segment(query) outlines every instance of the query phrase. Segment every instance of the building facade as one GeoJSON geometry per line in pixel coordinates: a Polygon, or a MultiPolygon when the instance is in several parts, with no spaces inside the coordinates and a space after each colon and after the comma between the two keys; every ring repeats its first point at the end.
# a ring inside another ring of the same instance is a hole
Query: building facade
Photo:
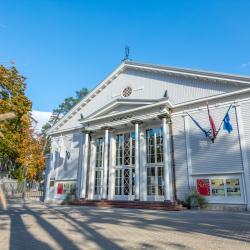
{"type": "Polygon", "coordinates": [[[207,198],[209,203],[214,204],[234,205],[246,208],[250,208],[250,126],[248,122],[250,118],[250,78],[239,76],[137,63],[129,61],[125,61],[56,124],[48,131],[52,142],[50,158],[46,171],[47,180],[46,191],[46,201],[62,200],[75,193],[78,198],[94,200],[100,199],[117,200],[166,201],[184,201],[191,190],[195,189],[207,198]],[[193,120],[197,121],[204,130],[209,131],[210,127],[207,110],[207,104],[218,130],[229,108],[230,123],[233,130],[229,134],[222,126],[214,143],[209,140],[193,120]]]}

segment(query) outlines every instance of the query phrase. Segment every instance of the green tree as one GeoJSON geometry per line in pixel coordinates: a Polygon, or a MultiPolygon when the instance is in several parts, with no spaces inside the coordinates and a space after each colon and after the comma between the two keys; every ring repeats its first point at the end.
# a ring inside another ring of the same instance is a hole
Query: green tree
{"type": "Polygon", "coordinates": [[[21,76],[15,67],[8,68],[0,65],[0,114],[5,114],[12,111],[16,116],[11,119],[5,120],[0,123],[0,130],[1,134],[0,141],[0,164],[1,168],[10,171],[14,176],[16,172],[20,178],[28,178],[35,178],[39,164],[39,174],[44,165],[41,147],[39,142],[33,137],[31,129],[31,115],[32,104],[25,94],[26,86],[25,77],[21,76]],[[34,149],[32,154],[25,153],[26,147],[29,147],[34,149]],[[27,169],[29,169],[33,168],[31,172],[27,169]],[[29,163],[32,159],[32,164],[29,163]],[[28,174],[32,172],[32,175],[28,174]]]}
{"type": "Polygon", "coordinates": [[[67,113],[80,101],[86,96],[89,92],[87,88],[83,88],[80,90],[75,92],[75,97],[71,97],[65,98],[63,102],[55,109],[53,111],[50,119],[42,128],[42,132],[43,136],[46,136],[46,131],[50,128],[61,118],[67,113]]]}

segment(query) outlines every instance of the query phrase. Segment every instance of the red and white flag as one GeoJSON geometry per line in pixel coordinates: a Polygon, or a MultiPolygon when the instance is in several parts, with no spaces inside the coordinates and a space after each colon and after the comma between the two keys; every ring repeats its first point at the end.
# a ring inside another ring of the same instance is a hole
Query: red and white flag
{"type": "Polygon", "coordinates": [[[212,142],[214,142],[216,138],[217,130],[216,132],[216,127],[213,119],[211,115],[210,116],[210,112],[209,108],[207,103],[207,105],[208,114],[211,130],[212,138],[212,142]]]}

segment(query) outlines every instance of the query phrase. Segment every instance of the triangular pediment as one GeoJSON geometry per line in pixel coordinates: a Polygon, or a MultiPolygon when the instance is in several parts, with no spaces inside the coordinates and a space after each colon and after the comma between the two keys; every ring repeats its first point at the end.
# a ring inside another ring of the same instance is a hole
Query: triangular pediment
{"type": "Polygon", "coordinates": [[[93,113],[87,117],[85,117],[83,118],[89,119],[93,119],[99,117],[101,117],[107,115],[117,114],[120,112],[126,111],[152,104],[156,102],[156,100],[148,100],[132,99],[128,100],[122,99],[116,99],[116,100],[112,102],[93,113]]]}
{"type": "Polygon", "coordinates": [[[48,134],[58,133],[58,132],[81,128],[82,127],[81,120],[88,119],[113,114],[130,110],[145,106],[150,105],[164,97],[168,97],[174,105],[194,100],[236,91],[250,86],[250,78],[248,77],[231,75],[171,67],[167,67],[156,65],[151,65],[125,61],[96,87],[49,130],[48,134]],[[129,89],[129,94],[125,91],[129,89]]]}

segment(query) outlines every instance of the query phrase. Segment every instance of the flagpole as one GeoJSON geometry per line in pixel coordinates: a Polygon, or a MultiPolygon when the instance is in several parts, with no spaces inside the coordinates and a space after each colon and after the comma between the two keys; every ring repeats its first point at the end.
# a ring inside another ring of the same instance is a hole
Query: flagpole
{"type": "MultiPolygon", "coordinates": [[[[211,135],[212,135],[210,139],[211,139],[212,143],[214,143],[213,132],[212,125],[211,127],[210,118],[209,121],[211,133],[211,135]]],[[[208,101],[207,104],[206,102],[207,106],[208,118],[210,117],[210,113],[208,105],[208,101]]]]}

